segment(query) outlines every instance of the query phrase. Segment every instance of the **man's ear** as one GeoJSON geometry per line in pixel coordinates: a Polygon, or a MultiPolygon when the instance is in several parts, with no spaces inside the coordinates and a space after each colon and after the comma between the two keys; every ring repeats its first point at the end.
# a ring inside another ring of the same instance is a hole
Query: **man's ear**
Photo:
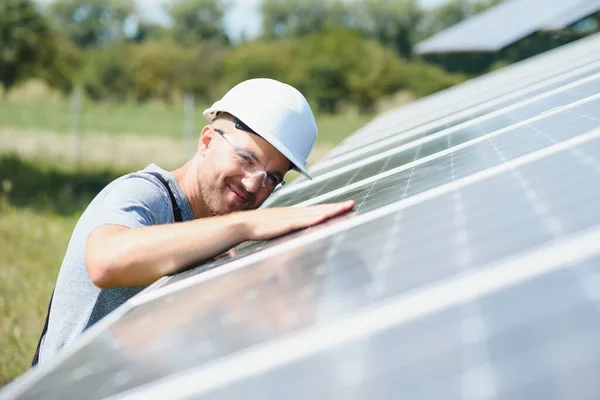
{"type": "Polygon", "coordinates": [[[198,153],[203,156],[205,155],[209,148],[212,141],[213,135],[213,129],[211,129],[210,125],[205,125],[200,134],[199,142],[198,147],[198,153]]]}

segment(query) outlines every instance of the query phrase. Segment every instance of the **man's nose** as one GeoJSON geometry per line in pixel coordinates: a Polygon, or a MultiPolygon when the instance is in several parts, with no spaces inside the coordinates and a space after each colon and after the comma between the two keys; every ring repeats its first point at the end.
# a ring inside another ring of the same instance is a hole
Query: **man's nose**
{"type": "Polygon", "coordinates": [[[262,184],[265,174],[263,171],[262,173],[258,173],[250,174],[246,175],[242,182],[244,185],[246,190],[251,193],[257,193],[260,188],[262,184]]]}

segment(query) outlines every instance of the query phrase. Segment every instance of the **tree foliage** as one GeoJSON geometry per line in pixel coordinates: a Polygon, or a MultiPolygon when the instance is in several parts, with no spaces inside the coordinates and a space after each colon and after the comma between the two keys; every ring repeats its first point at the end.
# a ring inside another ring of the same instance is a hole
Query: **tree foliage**
{"type": "Polygon", "coordinates": [[[177,0],[169,8],[169,13],[173,21],[172,33],[174,41],[182,45],[193,45],[208,40],[224,43],[230,43],[223,22],[223,18],[228,5],[224,0],[177,0]]]}
{"type": "Polygon", "coordinates": [[[262,29],[263,37],[268,38],[299,37],[315,33],[326,32],[332,29],[336,26],[354,30],[368,38],[372,38],[380,42],[383,46],[394,48],[400,55],[409,56],[414,42],[413,34],[420,22],[423,14],[416,0],[363,0],[359,1],[325,0],[308,0],[301,2],[293,0],[263,0],[261,4],[261,11],[263,24],[262,29]]]}
{"type": "Polygon", "coordinates": [[[127,62],[130,52],[129,46],[122,44],[113,44],[97,49],[91,49],[85,52],[86,63],[82,73],[82,78],[85,91],[90,98],[96,100],[105,100],[122,101],[127,99],[130,95],[132,86],[132,79],[127,66],[127,62]]]}
{"type": "Polygon", "coordinates": [[[126,36],[126,23],[135,20],[134,8],[132,0],[55,0],[48,9],[48,15],[56,30],[70,39],[78,46],[82,48],[96,47],[125,40],[126,36]]]}
{"type": "Polygon", "coordinates": [[[130,56],[127,67],[132,79],[132,90],[138,100],[143,101],[150,99],[161,99],[168,102],[172,101],[174,96],[184,92],[191,93],[204,100],[208,101],[221,71],[222,50],[217,43],[209,42],[202,43],[190,48],[185,48],[166,41],[157,41],[145,43],[134,48],[130,56]]]}
{"type": "Polygon", "coordinates": [[[301,90],[320,112],[334,113],[343,105],[355,104],[364,112],[372,111],[375,102],[382,96],[393,93],[406,85],[405,77],[406,65],[392,49],[386,49],[375,41],[363,38],[357,32],[339,28],[298,38],[273,41],[259,41],[234,48],[225,55],[223,66],[223,82],[226,88],[246,79],[260,77],[270,77],[288,82],[301,90]]]}
{"type": "Polygon", "coordinates": [[[301,2],[293,0],[263,0],[261,4],[262,26],[262,35],[266,38],[273,39],[273,38],[296,37],[302,36],[318,32],[322,32],[333,25],[343,26],[348,15],[348,9],[344,3],[338,0],[306,0],[301,2]]]}
{"type": "Polygon", "coordinates": [[[0,82],[6,91],[10,90],[16,83],[33,75],[43,59],[51,59],[52,55],[47,45],[50,39],[50,33],[48,25],[29,0],[2,0],[0,4],[0,82]]]}
{"type": "MultiPolygon", "coordinates": [[[[303,2],[292,0],[262,0],[263,34],[259,39],[231,46],[226,35],[224,19],[229,0],[176,0],[167,8],[173,24],[163,26],[137,20],[131,0],[56,0],[47,9],[56,31],[44,36],[49,30],[31,25],[28,32],[37,32],[36,40],[46,40],[25,45],[36,49],[35,67],[30,70],[66,94],[77,84],[81,84],[89,98],[96,100],[136,100],[142,102],[154,99],[170,102],[186,93],[193,93],[202,101],[209,102],[243,80],[258,77],[269,77],[287,82],[299,88],[319,112],[334,113],[351,104],[363,112],[372,112],[379,99],[404,89],[410,90],[419,97],[458,83],[464,77],[446,74],[442,69],[410,59],[411,47],[424,13],[415,0],[307,0],[303,2]],[[126,35],[127,27],[133,20],[136,30],[126,35]]],[[[26,0],[7,0],[6,4],[31,4],[26,0]]],[[[17,72],[29,71],[24,57],[17,72]]],[[[2,12],[0,20],[13,14],[2,12]]],[[[21,31],[11,29],[10,34],[21,31]]]]}
{"type": "Polygon", "coordinates": [[[423,12],[420,8],[416,0],[364,0],[353,3],[349,6],[352,13],[351,19],[360,32],[367,37],[375,39],[380,42],[383,46],[393,48],[402,56],[409,57],[412,51],[412,46],[416,41],[415,34],[420,23],[423,17],[423,12]]]}
{"type": "Polygon", "coordinates": [[[61,35],[55,34],[47,45],[47,51],[43,53],[43,58],[41,64],[36,71],[36,75],[43,79],[52,87],[57,89],[64,94],[70,93],[76,83],[81,76],[81,70],[84,64],[84,53],[67,38],[61,35]]]}

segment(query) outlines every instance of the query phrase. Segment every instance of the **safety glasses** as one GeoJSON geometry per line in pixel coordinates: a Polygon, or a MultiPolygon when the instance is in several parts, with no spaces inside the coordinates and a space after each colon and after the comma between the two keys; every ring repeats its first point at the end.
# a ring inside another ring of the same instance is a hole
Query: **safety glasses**
{"type": "Polygon", "coordinates": [[[227,138],[229,135],[221,129],[217,128],[213,128],[230,146],[235,154],[235,158],[238,168],[245,173],[245,179],[249,179],[253,181],[258,178],[260,181],[260,187],[272,192],[278,190],[286,184],[285,180],[265,171],[264,167],[260,163],[254,154],[250,151],[234,144],[227,138]]]}

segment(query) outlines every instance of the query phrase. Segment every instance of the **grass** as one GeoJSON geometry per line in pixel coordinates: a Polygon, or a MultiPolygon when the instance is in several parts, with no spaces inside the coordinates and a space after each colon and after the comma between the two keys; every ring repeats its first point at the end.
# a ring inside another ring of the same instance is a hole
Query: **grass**
{"type": "MultiPolygon", "coordinates": [[[[98,104],[86,101],[83,107],[83,145],[81,163],[76,163],[75,141],[71,134],[70,102],[55,93],[50,93],[35,86],[16,91],[0,101],[0,387],[28,369],[43,325],[48,303],[69,238],[79,216],[92,197],[106,184],[120,174],[142,168],[152,161],[168,169],[177,167],[188,159],[196,145],[196,138],[184,139],[182,133],[183,114],[181,105],[98,104]]],[[[309,161],[313,162],[372,117],[349,112],[336,116],[318,116],[319,139],[309,161]]],[[[204,122],[201,115],[202,106],[196,110],[196,131],[204,122]]]]}
{"type": "Polygon", "coordinates": [[[2,353],[0,364],[0,387],[27,369],[32,358],[43,324],[48,302],[53,289],[57,274],[68,239],[76,221],[76,215],[67,217],[29,209],[23,209],[11,205],[3,198],[0,204],[0,249],[0,321],[0,346],[2,353]]]}
{"type": "Polygon", "coordinates": [[[0,387],[23,372],[29,367],[43,324],[48,304],[62,259],[72,231],[82,210],[96,193],[119,173],[95,169],[75,169],[71,167],[62,167],[38,161],[27,161],[17,155],[0,153],[0,250],[0,337],[0,387]]]}

